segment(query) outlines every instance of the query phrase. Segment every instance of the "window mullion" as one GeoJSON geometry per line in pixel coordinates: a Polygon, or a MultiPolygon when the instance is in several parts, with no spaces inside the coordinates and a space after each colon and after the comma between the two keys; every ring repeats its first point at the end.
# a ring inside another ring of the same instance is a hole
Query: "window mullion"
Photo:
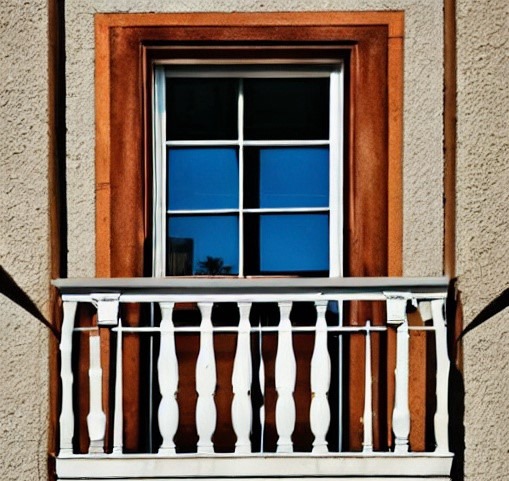
{"type": "Polygon", "coordinates": [[[243,210],[244,206],[244,131],[244,86],[243,79],[239,78],[238,103],[238,128],[239,156],[239,220],[238,224],[239,228],[239,277],[244,277],[244,214],[243,210]]]}

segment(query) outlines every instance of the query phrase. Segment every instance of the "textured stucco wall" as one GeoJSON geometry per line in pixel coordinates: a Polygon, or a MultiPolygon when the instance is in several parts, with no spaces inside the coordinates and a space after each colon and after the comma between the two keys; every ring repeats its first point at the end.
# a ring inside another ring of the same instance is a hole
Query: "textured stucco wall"
{"type": "Polygon", "coordinates": [[[443,40],[442,2],[437,0],[339,0],[333,1],[311,0],[307,2],[286,0],[266,2],[252,1],[230,1],[190,0],[186,2],[154,0],[67,0],[66,5],[67,78],[67,114],[69,249],[69,276],[90,276],[94,274],[94,50],[93,15],[98,12],[249,11],[335,10],[405,10],[406,33],[405,44],[404,179],[404,267],[406,275],[439,275],[442,271],[442,77],[443,40]]]}
{"type": "MultiPolygon", "coordinates": [[[[32,297],[45,313],[47,306],[49,270],[48,241],[49,236],[47,178],[48,152],[47,95],[47,9],[45,0],[22,2],[16,0],[2,0],[0,23],[0,146],[0,262],[32,297]]],[[[0,479],[4,481],[27,480],[41,480],[46,479],[48,394],[48,373],[47,332],[32,317],[0,295],[0,479]]]]}
{"type": "MultiPolygon", "coordinates": [[[[457,232],[457,265],[463,299],[465,320],[466,324],[491,299],[509,285],[509,82],[508,44],[509,4],[504,0],[481,2],[474,0],[457,1],[458,59],[457,232]]],[[[502,313],[465,337],[464,346],[465,414],[466,438],[466,471],[468,481],[489,481],[507,479],[509,464],[509,308],[502,313]]]]}

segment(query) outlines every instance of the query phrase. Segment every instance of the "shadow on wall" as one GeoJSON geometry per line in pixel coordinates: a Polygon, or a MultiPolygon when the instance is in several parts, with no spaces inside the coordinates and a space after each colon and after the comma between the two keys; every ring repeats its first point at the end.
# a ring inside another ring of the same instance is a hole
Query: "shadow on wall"
{"type": "Polygon", "coordinates": [[[449,294],[447,310],[448,316],[448,325],[452,327],[449,331],[449,344],[451,364],[449,388],[449,411],[450,415],[449,430],[450,450],[455,454],[451,474],[452,481],[464,481],[464,462],[465,440],[464,413],[465,407],[464,403],[465,391],[462,373],[458,367],[458,362],[461,358],[461,348],[460,341],[467,334],[509,306],[509,287],[486,305],[466,327],[457,338],[454,331],[456,325],[463,326],[462,310],[460,293],[456,291],[456,284],[452,281],[449,294]]]}
{"type": "Polygon", "coordinates": [[[54,325],[47,320],[32,300],[5,270],[0,264],[0,294],[2,294],[14,302],[38,320],[49,329],[56,338],[60,340],[60,334],[54,325]]]}
{"type": "Polygon", "coordinates": [[[457,292],[455,279],[450,284],[446,309],[447,315],[449,355],[451,361],[450,365],[449,384],[449,447],[450,451],[454,453],[454,457],[451,472],[451,481],[464,481],[464,460],[465,442],[464,438],[465,434],[464,421],[464,401],[465,393],[463,377],[459,367],[461,364],[461,350],[460,345],[457,341],[457,333],[463,324],[461,299],[459,291],[457,292]]]}
{"type": "Polygon", "coordinates": [[[465,445],[464,411],[464,398],[465,394],[463,378],[461,373],[454,362],[451,362],[449,389],[449,410],[450,414],[449,427],[449,441],[450,449],[454,454],[453,462],[451,470],[451,481],[464,481],[464,457],[465,445]]]}

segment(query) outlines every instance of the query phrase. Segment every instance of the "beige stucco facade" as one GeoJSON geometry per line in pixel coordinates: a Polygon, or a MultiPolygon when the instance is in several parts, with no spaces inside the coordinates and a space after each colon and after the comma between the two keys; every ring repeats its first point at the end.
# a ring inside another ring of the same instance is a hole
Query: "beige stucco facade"
{"type": "MultiPolygon", "coordinates": [[[[457,7],[458,29],[458,92],[457,195],[457,272],[463,297],[464,317],[467,322],[495,295],[509,286],[509,190],[509,76],[508,45],[509,5],[505,2],[460,2],[457,7]]],[[[466,337],[464,343],[465,420],[466,434],[466,471],[472,480],[486,480],[505,479],[509,470],[509,380],[507,373],[509,366],[509,308],[466,337]]]]}
{"type": "MultiPolygon", "coordinates": [[[[65,11],[66,47],[66,86],[68,253],[69,277],[94,276],[94,14],[98,12],[268,11],[317,10],[405,10],[404,123],[404,275],[440,275],[443,270],[443,1],[434,0],[350,0],[297,2],[289,0],[267,2],[245,1],[199,1],[125,0],[121,1],[67,0],[65,11]]],[[[508,116],[509,102],[507,47],[508,8],[504,0],[485,2],[466,0],[457,3],[458,107],[457,180],[457,267],[466,323],[499,291],[508,286],[509,192],[508,116]]],[[[0,185],[0,262],[47,314],[50,271],[48,185],[49,148],[48,121],[48,10],[45,0],[23,2],[3,0],[0,20],[3,49],[0,55],[0,75],[2,90],[0,97],[0,185]]],[[[46,480],[48,394],[48,334],[33,319],[2,297],[0,301],[0,317],[4,326],[0,333],[0,475],[3,480],[46,480]]],[[[508,310],[466,337],[464,348],[466,463],[467,480],[476,481],[503,479],[509,469],[509,323],[508,310]]]]}
{"type": "MultiPolygon", "coordinates": [[[[47,6],[44,0],[21,2],[11,0],[2,2],[0,13],[0,35],[2,46],[0,57],[0,186],[0,263],[31,296],[44,312],[48,313],[49,245],[48,184],[48,43],[47,6]]],[[[48,407],[48,335],[45,328],[4,297],[0,296],[0,453],[0,478],[7,481],[45,479],[46,474],[48,407]]]]}

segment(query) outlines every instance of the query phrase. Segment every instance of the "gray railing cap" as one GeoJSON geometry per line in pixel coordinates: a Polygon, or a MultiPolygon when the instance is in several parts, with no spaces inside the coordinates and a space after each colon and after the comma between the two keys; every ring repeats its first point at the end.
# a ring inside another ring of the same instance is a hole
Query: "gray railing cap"
{"type": "Polygon", "coordinates": [[[444,277],[348,277],[326,278],[245,278],[241,279],[228,277],[178,277],[170,278],[134,277],[132,278],[70,278],[53,280],[52,284],[63,294],[78,293],[82,294],[108,292],[133,293],[150,293],[161,292],[174,294],[196,292],[206,290],[212,293],[259,292],[308,292],[312,290],[318,290],[325,293],[340,292],[344,293],[353,292],[381,292],[385,291],[418,292],[434,293],[447,291],[450,278],[444,277]]]}

